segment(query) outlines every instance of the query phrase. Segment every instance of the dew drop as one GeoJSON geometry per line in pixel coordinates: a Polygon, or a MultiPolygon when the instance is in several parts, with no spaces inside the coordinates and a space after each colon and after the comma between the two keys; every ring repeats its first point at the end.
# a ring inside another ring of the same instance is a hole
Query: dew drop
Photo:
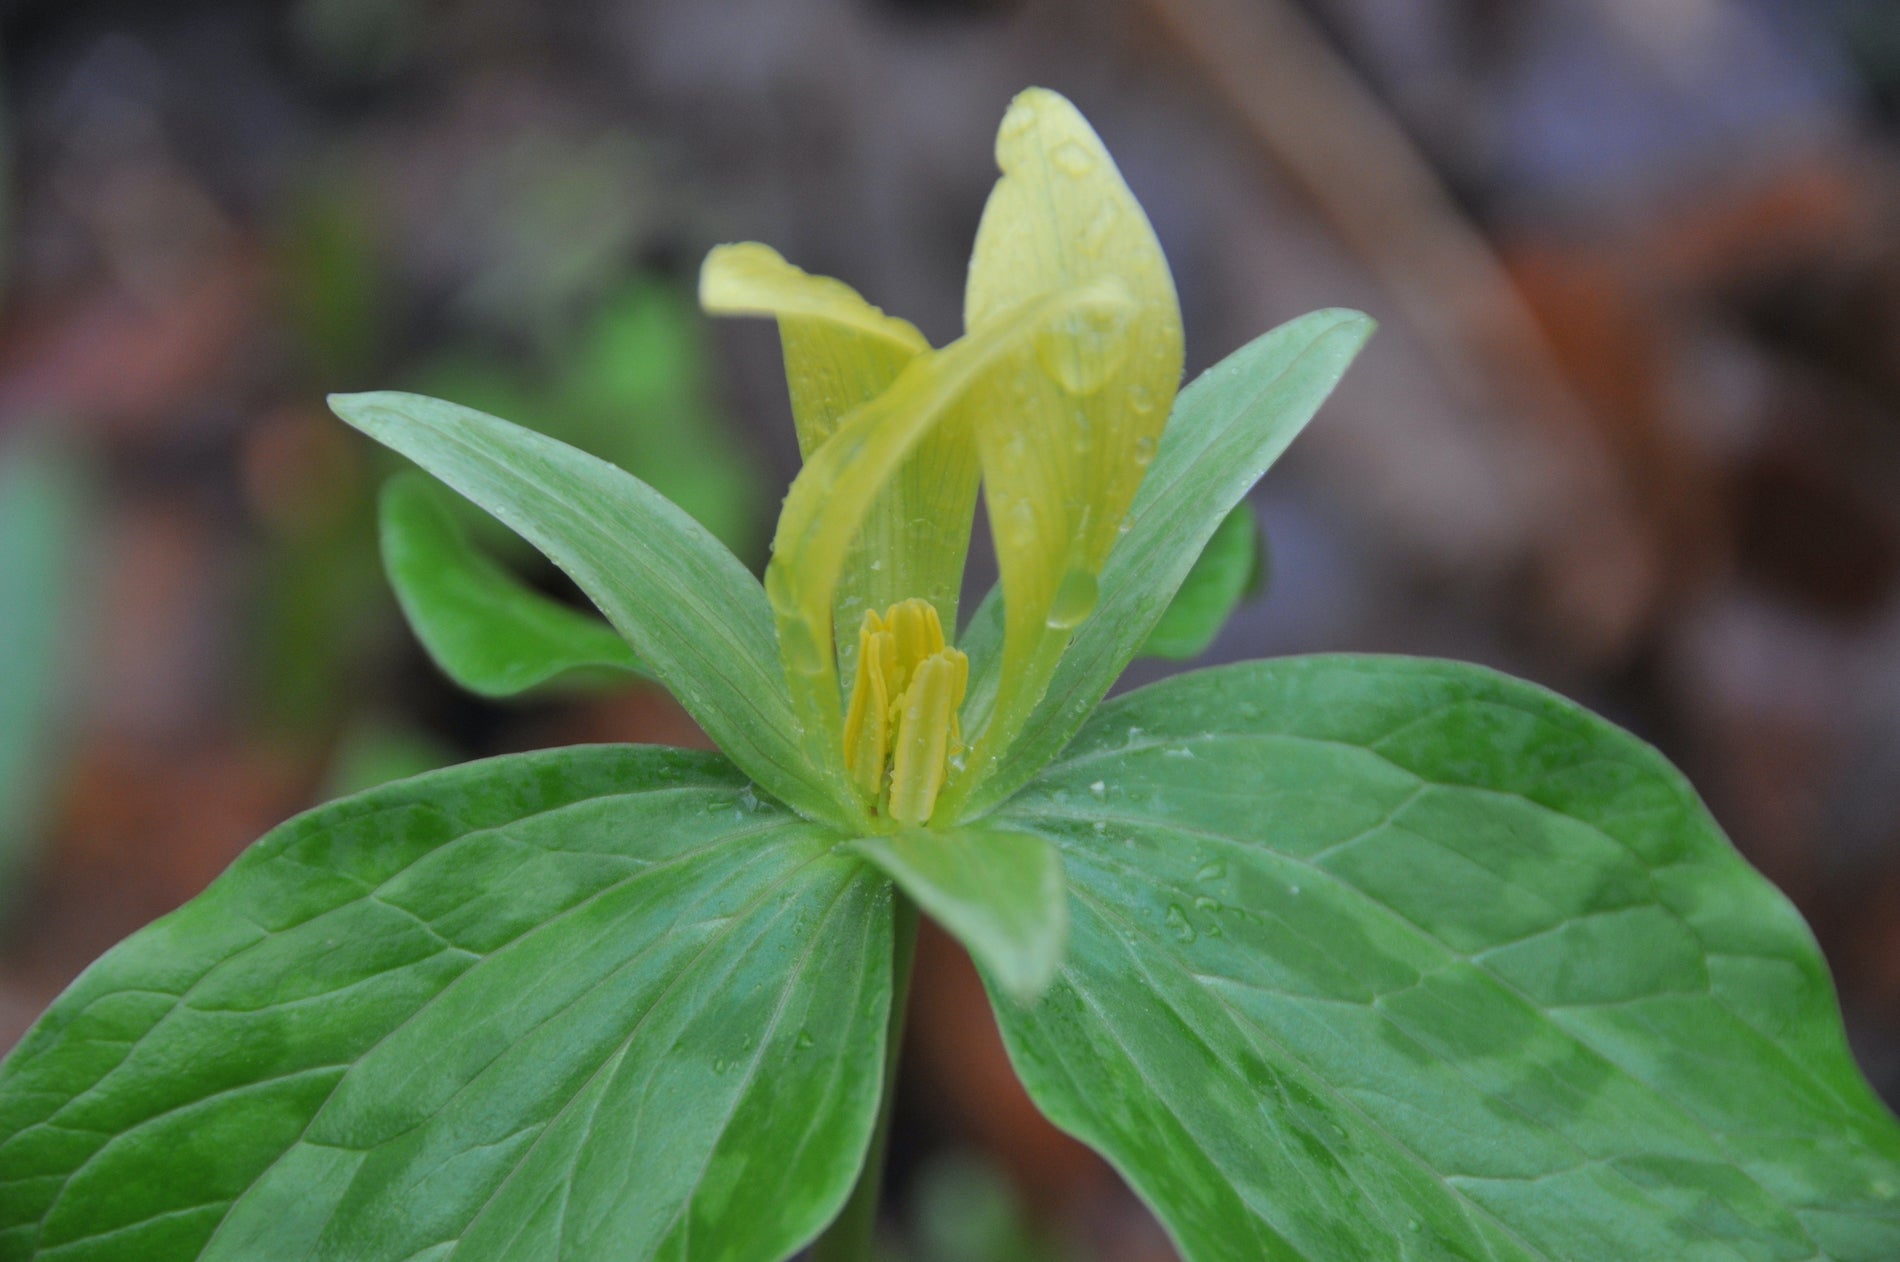
{"type": "Polygon", "coordinates": [[[1155,409],[1155,400],[1152,391],[1145,386],[1137,383],[1129,386],[1126,397],[1131,408],[1139,414],[1150,414],[1155,409]]]}
{"type": "Polygon", "coordinates": [[[1098,820],[1093,823],[1092,828],[1095,833],[1099,835],[1105,833],[1107,828],[1106,822],[1098,820]]]}
{"type": "Polygon", "coordinates": [[[1226,876],[1227,867],[1224,861],[1216,860],[1207,863],[1200,868],[1197,874],[1197,879],[1203,882],[1209,882],[1221,880],[1226,876]]]}
{"type": "Polygon", "coordinates": [[[1106,787],[1105,780],[1098,780],[1089,784],[1089,791],[1095,798],[1100,799],[1104,798],[1106,794],[1106,787]]]}
{"type": "Polygon", "coordinates": [[[1178,904],[1169,904],[1164,919],[1164,923],[1171,934],[1176,940],[1185,943],[1193,942],[1198,935],[1183,909],[1178,904]]]}
{"type": "Polygon", "coordinates": [[[714,1074],[723,1075],[726,1071],[728,1067],[728,1062],[724,1057],[714,1059],[712,1063],[712,1067],[714,1074]]]}
{"type": "Polygon", "coordinates": [[[1222,904],[1217,900],[1208,896],[1200,896],[1195,899],[1194,904],[1197,909],[1212,914],[1222,910],[1222,904]]]}
{"type": "Polygon", "coordinates": [[[1059,170],[1072,177],[1086,176],[1096,165],[1096,158],[1089,150],[1076,141],[1067,141],[1057,147],[1052,156],[1054,163],[1059,170]]]}
{"type": "Polygon", "coordinates": [[[1133,305],[1125,300],[1097,302],[1041,330],[1033,337],[1037,356],[1045,372],[1072,395],[1089,395],[1101,389],[1126,359],[1131,341],[1125,334],[1133,312],[1133,305]]]}
{"type": "Polygon", "coordinates": [[[1000,138],[1007,141],[1019,139],[1033,129],[1037,121],[1038,111],[1034,106],[1026,102],[1019,102],[1007,111],[999,130],[1000,138]]]}
{"type": "Polygon", "coordinates": [[[1098,599],[1098,585],[1094,574],[1084,570],[1071,570],[1064,577],[1058,587],[1046,617],[1047,626],[1064,630],[1077,626],[1093,611],[1098,599]]]}
{"type": "Polygon", "coordinates": [[[1156,452],[1157,444],[1157,439],[1150,435],[1143,435],[1137,438],[1134,448],[1134,460],[1138,466],[1145,468],[1152,462],[1156,452]]]}
{"type": "Polygon", "coordinates": [[[1186,746],[1176,746],[1164,750],[1164,757],[1179,759],[1192,759],[1196,757],[1192,749],[1186,746]]]}
{"type": "Polygon", "coordinates": [[[812,1048],[816,1040],[809,1030],[801,1030],[797,1036],[795,1042],[797,1047],[802,1050],[812,1048]]]}
{"type": "Polygon", "coordinates": [[[737,796],[737,803],[739,810],[743,813],[754,813],[760,808],[760,802],[754,787],[748,783],[739,792],[737,796]]]}

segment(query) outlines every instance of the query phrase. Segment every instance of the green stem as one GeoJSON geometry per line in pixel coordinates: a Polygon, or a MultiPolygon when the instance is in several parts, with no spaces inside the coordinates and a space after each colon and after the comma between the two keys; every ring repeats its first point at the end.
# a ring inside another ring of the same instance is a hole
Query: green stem
{"type": "Polygon", "coordinates": [[[908,897],[894,888],[892,990],[881,1097],[872,1139],[856,1184],[841,1213],[816,1241],[810,1255],[811,1262],[872,1262],[876,1220],[891,1119],[894,1091],[902,1044],[918,922],[918,910],[908,897]]]}

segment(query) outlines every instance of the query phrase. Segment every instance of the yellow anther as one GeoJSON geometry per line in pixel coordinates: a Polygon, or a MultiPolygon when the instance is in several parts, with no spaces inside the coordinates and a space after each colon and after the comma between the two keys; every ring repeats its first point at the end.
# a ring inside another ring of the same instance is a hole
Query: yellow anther
{"type": "Polygon", "coordinates": [[[962,749],[958,713],[967,686],[968,664],[965,654],[947,645],[937,610],[929,602],[913,598],[892,606],[882,617],[868,610],[860,626],[856,676],[846,717],[844,741],[847,770],[873,810],[906,825],[927,823],[946,778],[950,759],[962,749]]]}

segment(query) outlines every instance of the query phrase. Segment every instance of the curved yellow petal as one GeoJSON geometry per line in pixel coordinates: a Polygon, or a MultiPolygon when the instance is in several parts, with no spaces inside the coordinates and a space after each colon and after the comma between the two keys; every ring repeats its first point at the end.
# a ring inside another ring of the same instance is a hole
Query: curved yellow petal
{"type": "MultiPolygon", "coordinates": [[[[912,324],[887,315],[841,281],[802,272],[765,244],[745,243],[715,247],[701,269],[700,302],[710,313],[771,316],[778,320],[801,455],[807,459],[832,436],[842,418],[886,391],[910,362],[930,348],[912,324]]],[[[848,675],[857,648],[856,623],[866,609],[881,610],[912,596],[931,601],[946,625],[954,626],[978,481],[975,441],[966,427],[941,427],[921,440],[868,510],[836,590],[836,624],[844,631],[837,644],[848,675]]]]}
{"type": "MultiPolygon", "coordinates": [[[[1159,440],[1180,380],[1183,353],[1180,314],[1172,279],[1151,226],[1094,131],[1070,103],[1053,92],[1033,88],[1017,96],[1001,125],[995,150],[1002,175],[987,204],[978,234],[966,294],[966,324],[971,336],[980,335],[1046,295],[1112,277],[1133,299],[1126,307],[1079,310],[1038,334],[1035,364],[1018,380],[985,382],[988,398],[971,401],[988,509],[998,557],[1005,611],[1002,690],[968,764],[971,784],[1001,755],[1040,696],[1074,627],[1094,609],[1096,582],[1159,440]]],[[[953,782],[947,796],[953,805],[961,793],[953,782]]]]}
{"type": "Polygon", "coordinates": [[[886,314],[840,280],[805,273],[765,244],[749,242],[714,247],[703,263],[700,280],[700,303],[709,314],[769,316],[779,321],[787,376],[802,457],[808,457],[835,429],[840,418],[885,390],[914,356],[930,349],[927,341],[911,323],[886,314]]]}
{"type": "MultiPolygon", "coordinates": [[[[934,433],[969,426],[971,404],[1034,375],[1032,365],[1039,337],[1066,320],[1082,317],[1101,321],[1130,306],[1122,286],[1110,279],[1041,297],[942,350],[918,356],[888,389],[843,419],[832,436],[811,455],[786,496],[764,585],[777,617],[779,639],[795,712],[810,736],[809,747],[832,762],[841,781],[847,778],[842,766],[843,732],[836,659],[832,651],[834,603],[845,567],[872,506],[907,459],[934,433]]],[[[941,522],[921,522],[925,533],[947,533],[941,522]]]]}

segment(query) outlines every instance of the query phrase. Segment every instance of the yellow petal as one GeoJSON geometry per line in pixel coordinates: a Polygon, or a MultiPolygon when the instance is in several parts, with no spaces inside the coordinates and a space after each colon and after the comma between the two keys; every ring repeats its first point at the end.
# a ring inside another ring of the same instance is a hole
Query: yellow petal
{"type": "Polygon", "coordinates": [[[1003,751],[1044,689],[1071,631],[1093,609],[1098,577],[1158,443],[1182,372],[1182,330],[1174,285],[1151,227],[1094,131],[1068,101],[1047,90],[1031,89],[1016,97],[999,130],[996,156],[1003,173],[986,207],[974,252],[966,297],[966,326],[978,335],[1047,294],[1112,277],[1127,289],[1132,305],[1080,310],[1038,334],[1035,370],[1014,382],[985,382],[989,397],[972,402],[989,515],[997,551],[1006,612],[1002,687],[971,764],[973,780],[1003,751]]]}
{"type": "Polygon", "coordinates": [[[832,433],[841,417],[886,389],[913,357],[929,349],[927,341],[910,323],[887,315],[841,281],[804,272],[787,261],[769,246],[751,242],[718,246],[707,255],[700,277],[700,302],[711,314],[768,316],[778,318],[801,455],[807,457],[832,433]]]}
{"type": "MultiPolygon", "coordinates": [[[[872,505],[904,462],[939,428],[968,424],[966,406],[972,398],[987,398],[997,386],[1030,376],[1037,335],[1073,316],[1127,307],[1127,297],[1118,282],[1106,280],[1037,299],[990,327],[913,361],[890,388],[844,419],[830,439],[812,453],[785,499],[766,576],[766,591],[773,605],[795,711],[812,737],[814,757],[841,758],[842,730],[836,663],[831,652],[833,607],[842,573],[872,505]]],[[[944,525],[927,519],[921,525],[930,533],[944,533],[944,525]]]]}
{"type": "MultiPolygon", "coordinates": [[[[745,243],[715,247],[702,266],[700,293],[703,308],[712,313],[777,317],[801,453],[806,459],[834,433],[841,418],[885,391],[912,360],[930,347],[911,324],[887,315],[841,281],[804,272],[762,243],[745,243]]],[[[836,623],[843,632],[867,609],[884,609],[912,596],[930,600],[945,623],[954,627],[978,480],[975,444],[967,426],[941,426],[918,443],[868,510],[837,587],[836,623]]],[[[848,673],[856,650],[855,638],[841,634],[838,648],[848,673]]]]}

